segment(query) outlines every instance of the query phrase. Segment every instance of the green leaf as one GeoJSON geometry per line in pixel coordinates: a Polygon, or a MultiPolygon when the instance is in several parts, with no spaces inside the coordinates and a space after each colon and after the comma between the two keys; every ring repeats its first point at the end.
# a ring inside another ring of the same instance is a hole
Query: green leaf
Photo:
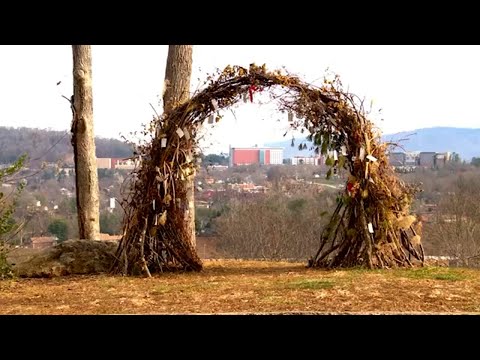
{"type": "Polygon", "coordinates": [[[322,155],[326,155],[328,151],[328,143],[324,141],[322,141],[321,148],[321,153],[322,155]]]}
{"type": "Polygon", "coordinates": [[[328,166],[332,166],[334,165],[334,161],[333,157],[329,156],[327,156],[325,163],[328,166]]]}
{"type": "Polygon", "coordinates": [[[330,168],[327,173],[326,176],[327,179],[330,179],[332,175],[333,170],[334,169],[330,168]]]}

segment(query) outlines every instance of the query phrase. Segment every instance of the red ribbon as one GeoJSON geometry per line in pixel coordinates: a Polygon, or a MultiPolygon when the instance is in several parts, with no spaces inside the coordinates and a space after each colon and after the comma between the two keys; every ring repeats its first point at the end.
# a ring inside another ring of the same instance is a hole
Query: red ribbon
{"type": "Polygon", "coordinates": [[[253,104],[253,92],[257,90],[258,90],[257,86],[253,84],[249,87],[249,92],[250,100],[253,104]]]}
{"type": "Polygon", "coordinates": [[[349,182],[347,184],[347,188],[348,192],[352,192],[354,184],[353,184],[349,182]]]}

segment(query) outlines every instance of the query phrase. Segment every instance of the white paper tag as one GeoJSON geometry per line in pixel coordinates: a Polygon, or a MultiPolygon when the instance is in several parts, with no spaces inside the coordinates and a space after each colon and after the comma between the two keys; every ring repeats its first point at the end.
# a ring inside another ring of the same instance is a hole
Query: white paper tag
{"type": "Polygon", "coordinates": [[[371,222],[370,223],[369,221],[368,226],[369,233],[373,234],[374,233],[373,226],[371,222]]]}
{"type": "Polygon", "coordinates": [[[153,210],[155,210],[155,198],[152,203],[153,210]]]}
{"type": "Polygon", "coordinates": [[[359,159],[362,161],[364,160],[365,156],[365,150],[362,146],[360,149],[359,155],[359,159]]]}
{"type": "Polygon", "coordinates": [[[288,122],[292,122],[293,120],[293,114],[290,110],[288,113],[288,122]]]}
{"type": "Polygon", "coordinates": [[[334,161],[337,161],[338,159],[338,155],[336,149],[335,151],[334,149],[333,154],[334,161]]]}
{"type": "Polygon", "coordinates": [[[161,148],[165,148],[167,144],[167,138],[162,138],[161,141],[161,148]]]}
{"type": "Polygon", "coordinates": [[[348,155],[347,154],[346,150],[346,146],[344,145],[342,145],[341,148],[341,154],[344,156],[348,155]]]}
{"type": "Polygon", "coordinates": [[[375,157],[371,155],[367,155],[366,158],[372,162],[376,162],[377,161],[377,157],[376,159],[375,157]]]}
{"type": "Polygon", "coordinates": [[[183,129],[177,128],[176,132],[179,137],[182,138],[184,136],[184,132],[181,130],[183,129]]]}
{"type": "Polygon", "coordinates": [[[190,134],[189,131],[185,128],[183,128],[184,135],[186,139],[187,140],[191,139],[190,138],[190,134]]]}
{"type": "Polygon", "coordinates": [[[213,107],[215,111],[218,110],[218,103],[216,99],[212,99],[211,102],[213,107]]]}

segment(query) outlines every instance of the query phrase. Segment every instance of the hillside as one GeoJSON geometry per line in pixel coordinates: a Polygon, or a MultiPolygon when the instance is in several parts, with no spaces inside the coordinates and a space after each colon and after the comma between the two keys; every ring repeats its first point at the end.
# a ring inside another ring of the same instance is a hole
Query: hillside
{"type": "Polygon", "coordinates": [[[427,128],[387,135],[383,137],[385,141],[391,141],[399,143],[406,151],[430,151],[443,152],[447,151],[459,153],[462,160],[470,161],[474,157],[480,156],[480,129],[445,127],[436,127],[432,128],[427,128]]]}
{"type": "MultiPolygon", "coordinates": [[[[20,127],[22,128],[0,127],[0,164],[10,163],[19,157],[25,151],[33,162],[54,162],[68,159],[73,156],[70,133],[66,131],[57,131],[20,127]]],[[[132,156],[132,150],[130,146],[119,140],[115,139],[109,139],[97,137],[95,141],[96,145],[96,153],[97,157],[117,157],[122,158],[132,156]]]]}
{"type": "MultiPolygon", "coordinates": [[[[480,129],[461,128],[449,127],[434,127],[414,130],[406,132],[401,132],[394,134],[388,134],[383,136],[383,141],[392,141],[398,143],[407,151],[429,151],[444,152],[446,151],[459,153],[462,160],[470,161],[474,157],[480,157],[480,129]]],[[[298,151],[298,146],[302,140],[296,139],[294,148],[291,145],[291,139],[281,141],[268,143],[266,146],[284,147],[284,158],[296,156],[308,156],[314,152],[307,150],[298,151]]],[[[397,150],[402,152],[402,149],[397,150]]]]}

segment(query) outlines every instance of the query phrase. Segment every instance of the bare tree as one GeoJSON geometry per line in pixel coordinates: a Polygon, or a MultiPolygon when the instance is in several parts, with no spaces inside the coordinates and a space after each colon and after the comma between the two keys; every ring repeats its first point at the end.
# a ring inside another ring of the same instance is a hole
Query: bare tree
{"type": "Polygon", "coordinates": [[[280,191],[274,191],[269,194],[248,199],[232,199],[229,203],[226,211],[213,221],[218,239],[217,246],[223,256],[244,259],[258,258],[279,260],[284,259],[291,259],[300,260],[310,255],[318,247],[319,235],[327,223],[329,213],[333,212],[332,205],[335,201],[336,193],[330,190],[316,195],[307,190],[300,190],[289,196],[280,191]]]}
{"type": "Polygon", "coordinates": [[[96,151],[94,139],[93,118],[92,73],[92,66],[91,47],[88,45],[72,45],[73,55],[73,71],[74,93],[72,101],[73,120],[71,129],[74,154],[76,181],[76,192],[79,232],[80,239],[96,240],[99,236],[99,197],[98,178],[96,160],[96,151]]]}
{"type": "MultiPolygon", "coordinates": [[[[168,112],[172,110],[177,106],[189,99],[190,82],[192,67],[192,54],[193,46],[189,45],[169,45],[165,76],[164,93],[163,98],[164,112],[168,112]]],[[[195,174],[193,174],[185,180],[185,184],[187,195],[187,206],[184,207],[184,224],[178,224],[185,227],[185,233],[190,234],[188,240],[194,247],[196,243],[195,238],[194,183],[194,178],[195,174]]],[[[188,148],[190,158],[192,156],[192,150],[190,145],[188,148]]]]}
{"type": "Polygon", "coordinates": [[[447,255],[454,258],[461,266],[480,267],[480,208],[479,204],[480,200],[480,181],[476,175],[469,178],[462,176],[459,177],[449,193],[444,195],[438,206],[436,215],[426,227],[424,232],[426,237],[428,237],[432,247],[434,244],[437,248],[438,255],[447,255]]]}

